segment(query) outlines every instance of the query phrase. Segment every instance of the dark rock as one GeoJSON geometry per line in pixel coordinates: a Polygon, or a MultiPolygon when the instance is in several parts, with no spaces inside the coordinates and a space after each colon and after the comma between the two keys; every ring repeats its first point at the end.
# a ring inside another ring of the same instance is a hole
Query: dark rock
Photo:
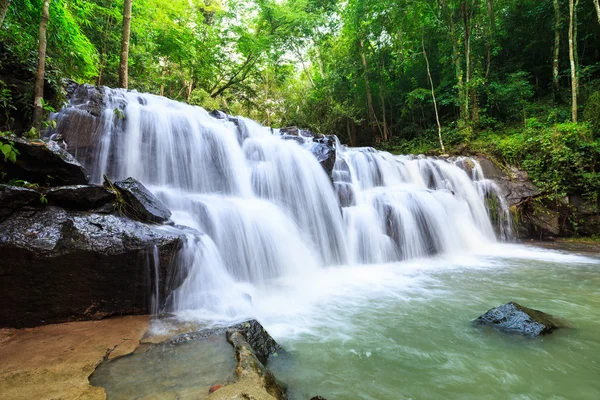
{"type": "Polygon", "coordinates": [[[309,149],[317,159],[329,177],[333,182],[333,171],[336,161],[336,154],[335,141],[332,136],[325,136],[325,137],[317,139],[311,144],[309,149]]]}
{"type": "Polygon", "coordinates": [[[292,127],[286,127],[282,128],[281,127],[279,131],[281,135],[298,136],[300,131],[298,127],[294,126],[290,126],[292,127]]]}
{"type": "Polygon", "coordinates": [[[500,187],[502,194],[509,206],[513,206],[518,205],[524,202],[528,199],[536,197],[540,195],[541,191],[529,180],[526,172],[513,168],[508,168],[507,171],[502,171],[494,162],[487,158],[481,157],[477,157],[477,161],[479,162],[486,179],[494,180],[496,184],[500,187]]]}
{"type": "Polygon", "coordinates": [[[310,399],[311,400],[326,400],[326,399],[320,396],[315,396],[310,399]]]}
{"type": "Polygon", "coordinates": [[[32,206],[37,206],[41,205],[40,198],[41,194],[35,190],[27,188],[0,184],[0,220],[18,210],[32,206]]]}
{"type": "Polygon", "coordinates": [[[553,317],[540,311],[527,308],[511,301],[506,304],[488,311],[474,321],[477,324],[490,326],[503,332],[519,334],[531,337],[536,337],[550,333],[560,326],[553,317]]]}
{"type": "Polygon", "coordinates": [[[213,118],[220,119],[228,119],[229,117],[229,115],[224,112],[220,110],[214,110],[209,113],[213,118]]]}
{"type": "Polygon", "coordinates": [[[265,366],[269,357],[283,351],[283,349],[269,334],[258,321],[253,319],[236,325],[229,329],[240,331],[242,333],[256,354],[259,359],[265,366]]]}
{"type": "Polygon", "coordinates": [[[113,211],[113,204],[116,199],[115,194],[102,186],[92,185],[75,185],[73,186],[63,186],[51,188],[45,192],[49,205],[57,206],[70,209],[83,211],[99,209],[107,205],[107,210],[113,211]]]}
{"type": "Polygon", "coordinates": [[[3,157],[0,157],[0,170],[6,173],[9,177],[28,181],[34,183],[56,185],[76,185],[88,183],[88,174],[84,167],[69,153],[63,149],[55,141],[49,141],[45,142],[40,140],[31,141],[21,138],[0,136],[0,144],[12,142],[14,147],[19,151],[16,163],[8,161],[4,161],[3,157]]]}
{"type": "Polygon", "coordinates": [[[122,196],[129,207],[127,207],[126,214],[130,217],[137,220],[158,223],[166,222],[171,216],[171,212],[162,201],[155,196],[138,181],[130,177],[122,181],[115,182],[114,185],[119,191],[122,196]]]}
{"type": "Polygon", "coordinates": [[[184,237],[160,227],[144,224],[118,216],[69,211],[51,206],[31,211],[17,211],[0,223],[0,327],[24,327],[75,320],[100,319],[111,315],[134,314],[145,314],[151,312],[149,294],[156,281],[149,270],[154,249],[158,250],[160,266],[158,284],[161,299],[165,298],[166,286],[174,273],[171,261],[182,245],[184,237]]]}

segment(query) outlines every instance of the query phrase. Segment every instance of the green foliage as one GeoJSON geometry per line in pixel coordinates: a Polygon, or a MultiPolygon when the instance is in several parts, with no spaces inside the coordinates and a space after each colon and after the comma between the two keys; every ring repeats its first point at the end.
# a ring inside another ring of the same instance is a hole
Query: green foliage
{"type": "Polygon", "coordinates": [[[600,92],[596,91],[589,97],[586,103],[583,115],[585,120],[591,124],[596,130],[600,130],[600,92]]]}

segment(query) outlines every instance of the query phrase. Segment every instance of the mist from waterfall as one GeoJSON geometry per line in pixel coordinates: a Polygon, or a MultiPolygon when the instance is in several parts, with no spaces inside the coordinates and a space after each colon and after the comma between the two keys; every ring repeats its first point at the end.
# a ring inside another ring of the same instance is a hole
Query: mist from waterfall
{"type": "MultiPolygon", "coordinates": [[[[310,150],[317,145],[312,135],[289,136],[244,118],[215,118],[203,109],[152,95],[104,88],[104,109],[98,119],[96,143],[84,161],[95,182],[100,183],[104,175],[116,180],[131,176],[141,181],[172,209],[174,224],[194,228],[185,230],[187,239],[178,266],[185,279],[168,297],[165,310],[183,315],[191,313],[209,318],[235,319],[251,313],[253,299],[279,286],[280,279],[310,281],[316,270],[334,266],[388,263],[443,254],[468,252],[488,243],[512,238],[508,209],[494,183],[485,179],[477,161],[470,158],[436,159],[419,156],[396,156],[369,148],[348,148],[335,139],[336,159],[331,179],[310,150]],[[489,203],[497,205],[497,210],[490,210],[489,203]]],[[[80,99],[56,114],[59,129],[86,113],[86,99],[80,99]]]]}

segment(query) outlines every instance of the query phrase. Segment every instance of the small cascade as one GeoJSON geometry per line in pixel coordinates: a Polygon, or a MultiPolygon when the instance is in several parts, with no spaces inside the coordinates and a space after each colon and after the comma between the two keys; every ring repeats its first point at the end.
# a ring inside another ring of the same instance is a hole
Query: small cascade
{"type": "MultiPolygon", "coordinates": [[[[321,268],[351,264],[381,264],[445,253],[460,253],[497,240],[510,240],[512,234],[508,210],[496,185],[485,178],[476,160],[470,158],[436,159],[419,156],[396,156],[370,148],[346,148],[336,139],[330,146],[335,156],[331,177],[325,172],[323,154],[317,154],[324,142],[307,131],[287,132],[267,128],[245,118],[210,114],[202,109],[153,95],[103,88],[102,109],[96,116],[83,145],[70,149],[87,167],[96,182],[100,183],[104,174],[115,180],[131,176],[141,181],[172,210],[175,226],[164,229],[179,229],[188,237],[179,259],[180,284],[167,298],[167,310],[182,315],[192,311],[211,318],[233,318],[251,313],[253,298],[278,286],[278,280],[285,278],[310,279],[311,273],[321,268]]],[[[93,99],[80,95],[74,97],[71,104],[56,115],[59,133],[68,138],[75,127],[81,125],[93,99]]],[[[153,254],[154,276],[158,278],[158,254],[153,254]]],[[[158,305],[158,292],[152,295],[158,305]]]]}

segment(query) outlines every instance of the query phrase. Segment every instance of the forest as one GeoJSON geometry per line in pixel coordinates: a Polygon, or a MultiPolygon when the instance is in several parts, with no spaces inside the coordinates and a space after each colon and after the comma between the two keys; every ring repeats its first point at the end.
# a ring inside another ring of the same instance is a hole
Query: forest
{"type": "Polygon", "coordinates": [[[240,0],[5,0],[0,3],[0,99],[2,131],[35,135],[47,113],[62,107],[64,79],[157,94],[192,104],[254,119],[270,127],[299,126],[324,134],[335,134],[350,146],[372,146],[395,153],[454,154],[487,153],[500,161],[523,168],[551,200],[575,191],[596,202],[600,191],[600,9],[598,0],[240,0]],[[47,25],[43,95],[33,106],[40,63],[40,34],[45,20],[47,25]]]}

